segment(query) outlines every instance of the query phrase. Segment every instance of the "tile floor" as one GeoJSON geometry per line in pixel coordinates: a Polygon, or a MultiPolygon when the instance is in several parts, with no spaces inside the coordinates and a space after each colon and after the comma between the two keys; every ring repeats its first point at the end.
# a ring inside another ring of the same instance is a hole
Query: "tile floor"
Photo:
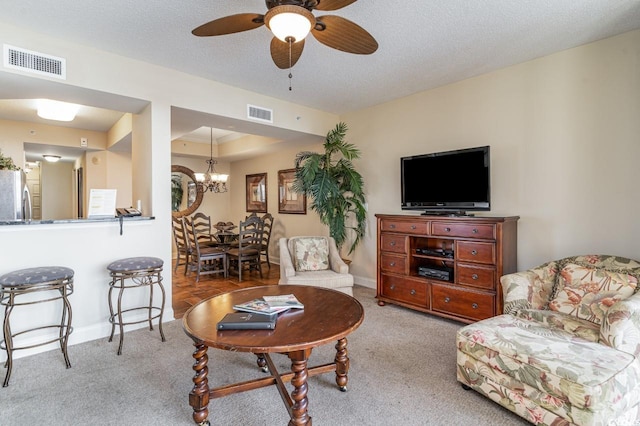
{"type": "Polygon", "coordinates": [[[259,273],[253,271],[250,273],[243,271],[243,281],[239,283],[237,275],[230,275],[227,279],[218,274],[201,276],[200,281],[196,284],[196,274],[193,272],[184,276],[184,266],[179,267],[177,272],[173,273],[172,285],[173,293],[172,303],[175,319],[182,318],[183,314],[192,306],[202,300],[218,294],[243,288],[266,285],[277,285],[279,278],[279,266],[273,263],[270,268],[264,263],[262,267],[263,278],[261,279],[259,273]]]}

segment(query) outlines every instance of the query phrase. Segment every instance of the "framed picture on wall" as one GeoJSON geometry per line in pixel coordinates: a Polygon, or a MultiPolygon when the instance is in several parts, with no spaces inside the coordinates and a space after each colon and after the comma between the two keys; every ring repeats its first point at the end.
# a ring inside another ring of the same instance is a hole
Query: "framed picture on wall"
{"type": "Polygon", "coordinates": [[[306,214],[306,194],[299,194],[293,191],[292,187],[295,180],[295,169],[279,170],[278,173],[278,193],[279,201],[278,212],[286,214],[306,214]]]}
{"type": "Polygon", "coordinates": [[[267,173],[246,175],[246,212],[267,213],[267,173]]]}

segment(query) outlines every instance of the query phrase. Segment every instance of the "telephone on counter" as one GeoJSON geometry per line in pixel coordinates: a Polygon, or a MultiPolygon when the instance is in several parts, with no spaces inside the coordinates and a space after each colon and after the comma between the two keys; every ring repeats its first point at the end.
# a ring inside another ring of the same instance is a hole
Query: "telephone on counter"
{"type": "Polygon", "coordinates": [[[116,210],[117,216],[126,217],[141,216],[141,212],[139,210],[132,208],[117,208],[116,210]]]}

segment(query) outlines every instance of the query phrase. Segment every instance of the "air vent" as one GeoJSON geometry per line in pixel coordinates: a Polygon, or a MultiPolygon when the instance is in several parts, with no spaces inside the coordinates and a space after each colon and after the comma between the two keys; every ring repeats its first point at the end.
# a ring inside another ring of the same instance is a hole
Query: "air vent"
{"type": "Polygon", "coordinates": [[[255,106],[247,104],[247,110],[248,118],[269,123],[273,123],[273,110],[255,106]]]}
{"type": "Polygon", "coordinates": [[[24,49],[11,46],[7,44],[3,45],[4,57],[4,67],[15,69],[34,74],[42,75],[66,80],[66,59],[60,58],[24,49]]]}

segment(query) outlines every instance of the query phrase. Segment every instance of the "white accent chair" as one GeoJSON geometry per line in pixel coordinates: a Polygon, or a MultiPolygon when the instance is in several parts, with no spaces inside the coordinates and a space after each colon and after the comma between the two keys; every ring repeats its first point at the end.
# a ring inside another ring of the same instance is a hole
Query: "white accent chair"
{"type": "Polygon", "coordinates": [[[279,242],[280,260],[280,277],[279,284],[286,284],[316,286],[338,290],[346,294],[353,296],[353,289],[354,281],[353,277],[349,272],[349,267],[340,257],[335,241],[332,237],[316,237],[304,237],[280,238],[279,242]],[[324,238],[328,251],[326,259],[325,269],[315,270],[302,270],[300,259],[305,257],[306,253],[300,253],[296,257],[296,247],[301,248],[305,244],[299,244],[311,240],[316,240],[321,242],[324,238]]]}

